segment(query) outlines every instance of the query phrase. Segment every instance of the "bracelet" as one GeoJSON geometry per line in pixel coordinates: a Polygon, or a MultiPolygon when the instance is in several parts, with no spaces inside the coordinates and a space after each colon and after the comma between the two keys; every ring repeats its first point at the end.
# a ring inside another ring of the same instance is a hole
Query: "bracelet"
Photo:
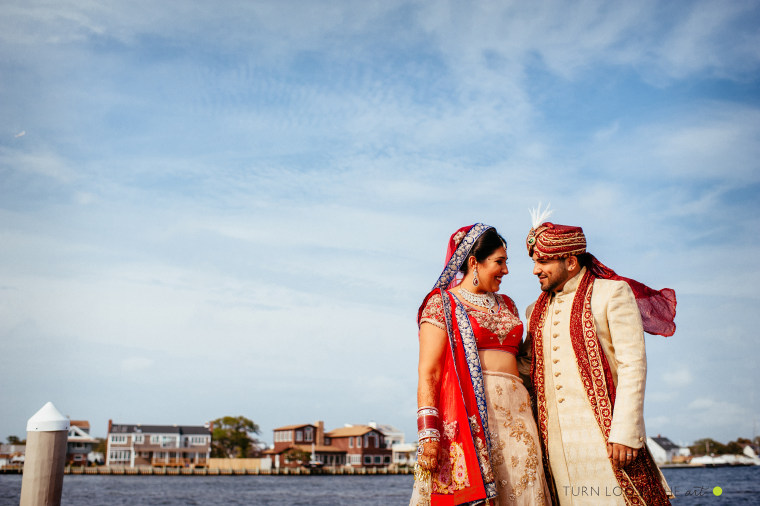
{"type": "Polygon", "coordinates": [[[439,417],[439,411],[437,408],[428,406],[424,406],[417,409],[417,415],[418,417],[428,415],[439,417]]]}
{"type": "Polygon", "coordinates": [[[429,428],[418,431],[418,441],[421,443],[430,440],[440,441],[440,432],[436,429],[429,428]]]}
{"type": "Polygon", "coordinates": [[[418,417],[417,422],[417,427],[419,431],[426,429],[438,429],[439,425],[439,421],[438,417],[434,417],[430,415],[426,415],[418,417]]]}
{"type": "Polygon", "coordinates": [[[417,422],[418,432],[428,429],[438,431],[439,425],[439,412],[437,408],[425,406],[426,407],[420,407],[417,412],[417,422]]]}

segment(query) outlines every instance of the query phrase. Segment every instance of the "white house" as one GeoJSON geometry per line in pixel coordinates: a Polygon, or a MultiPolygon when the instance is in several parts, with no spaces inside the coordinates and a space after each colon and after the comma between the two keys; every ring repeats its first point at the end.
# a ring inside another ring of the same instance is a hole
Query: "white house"
{"type": "Polygon", "coordinates": [[[665,437],[658,436],[656,437],[647,437],[647,445],[656,463],[659,464],[672,463],[675,456],[689,456],[690,452],[689,448],[677,445],[665,437]]]}
{"type": "Polygon", "coordinates": [[[211,429],[207,426],[151,425],[115,424],[109,419],[106,459],[106,465],[120,465],[130,467],[138,465],[147,465],[161,467],[205,467],[210,457],[211,447],[211,429]]]}
{"type": "Polygon", "coordinates": [[[67,445],[67,465],[87,465],[89,460],[89,456],[93,449],[98,443],[97,439],[90,436],[90,425],[88,421],[82,420],[71,420],[68,434],[67,445]]]}

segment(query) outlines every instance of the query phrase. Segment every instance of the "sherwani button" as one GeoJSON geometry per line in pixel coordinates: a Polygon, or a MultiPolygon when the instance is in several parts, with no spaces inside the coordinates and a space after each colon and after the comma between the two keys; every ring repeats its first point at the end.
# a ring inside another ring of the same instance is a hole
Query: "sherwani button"
{"type": "Polygon", "coordinates": [[[560,309],[556,309],[558,310],[555,310],[555,314],[559,314],[561,310],[560,309]]]}
{"type": "Polygon", "coordinates": [[[555,359],[554,358],[553,363],[557,364],[555,363],[558,363],[559,359],[555,359]]]}
{"type": "Polygon", "coordinates": [[[564,402],[564,398],[561,398],[556,402],[560,403],[564,402]]]}
{"type": "Polygon", "coordinates": [[[558,372],[555,372],[554,375],[556,377],[557,377],[562,373],[558,372]]]}
{"type": "Polygon", "coordinates": [[[562,385],[557,385],[556,388],[558,390],[560,390],[562,387],[562,385]]]}
{"type": "Polygon", "coordinates": [[[560,336],[558,335],[560,334],[556,333],[554,335],[553,333],[553,338],[556,338],[560,336]]]}
{"type": "Polygon", "coordinates": [[[558,346],[554,346],[553,349],[555,351],[557,351],[559,347],[558,346]]]}
{"type": "Polygon", "coordinates": [[[553,325],[558,325],[559,323],[559,321],[555,321],[554,320],[553,325]]]}

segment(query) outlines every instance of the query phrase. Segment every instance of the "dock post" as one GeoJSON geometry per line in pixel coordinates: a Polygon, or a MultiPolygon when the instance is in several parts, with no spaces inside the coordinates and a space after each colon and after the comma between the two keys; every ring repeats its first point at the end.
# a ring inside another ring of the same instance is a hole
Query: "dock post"
{"type": "Polygon", "coordinates": [[[27,421],[27,439],[20,500],[20,506],[59,506],[61,501],[63,478],[67,448],[68,431],[70,426],[70,421],[59,412],[52,403],[48,402],[27,421]]]}

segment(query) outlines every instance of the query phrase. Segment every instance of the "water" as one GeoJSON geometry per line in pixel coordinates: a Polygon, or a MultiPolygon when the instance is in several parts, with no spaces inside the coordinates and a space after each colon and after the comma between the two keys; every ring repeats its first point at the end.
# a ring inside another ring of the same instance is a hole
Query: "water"
{"type": "Polygon", "coordinates": [[[674,506],[721,505],[760,505],[760,466],[704,468],[667,468],[662,470],[670,487],[676,493],[676,498],[672,501],[674,506]],[[715,496],[714,487],[720,487],[722,491],[721,495],[715,496]]]}
{"type": "MultiPolygon", "coordinates": [[[[407,475],[351,476],[125,476],[67,475],[64,479],[62,504],[75,506],[130,505],[276,505],[331,506],[351,505],[382,506],[407,506],[414,477],[407,475]]],[[[730,468],[671,468],[662,470],[670,486],[678,496],[673,502],[674,506],[760,505],[760,466],[730,468]],[[717,486],[722,487],[722,495],[716,496],[712,490],[717,486]]],[[[0,475],[0,506],[19,504],[22,475],[0,475]]]]}
{"type": "MultiPolygon", "coordinates": [[[[413,482],[412,475],[351,476],[124,476],[68,475],[64,477],[62,505],[82,506],[123,505],[295,505],[311,506],[367,505],[374,506],[401,505],[408,504],[413,482]]],[[[18,505],[21,485],[21,475],[0,475],[0,505],[18,505]]]]}

